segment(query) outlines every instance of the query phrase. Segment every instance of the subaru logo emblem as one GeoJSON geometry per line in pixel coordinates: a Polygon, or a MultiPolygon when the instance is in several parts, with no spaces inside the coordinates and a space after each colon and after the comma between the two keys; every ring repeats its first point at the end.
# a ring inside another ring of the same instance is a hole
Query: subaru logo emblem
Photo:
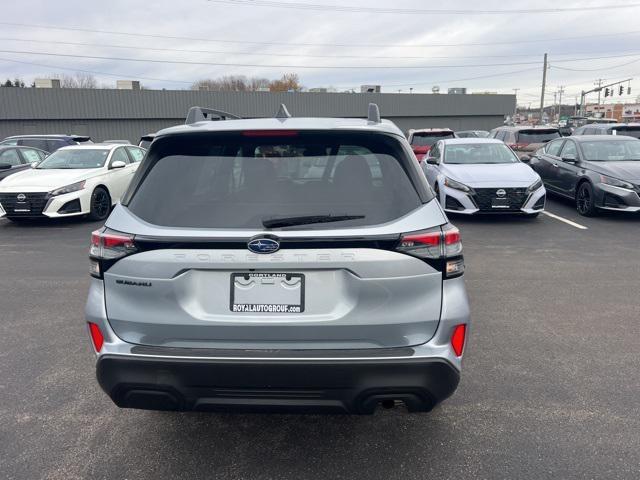
{"type": "Polygon", "coordinates": [[[16,196],[18,197],[16,197],[19,202],[22,202],[26,200],[26,195],[22,193],[21,193],[16,196]]]}
{"type": "Polygon", "coordinates": [[[496,195],[500,197],[504,197],[506,195],[506,191],[504,189],[500,189],[496,191],[496,195]]]}
{"type": "Polygon", "coordinates": [[[251,252],[261,254],[268,254],[273,253],[279,250],[280,246],[279,242],[275,239],[262,237],[252,239],[248,243],[248,248],[251,252]]]}

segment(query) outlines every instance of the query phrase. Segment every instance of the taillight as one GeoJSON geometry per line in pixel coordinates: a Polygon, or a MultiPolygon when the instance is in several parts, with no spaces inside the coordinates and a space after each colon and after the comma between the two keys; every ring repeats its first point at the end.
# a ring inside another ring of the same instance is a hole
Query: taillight
{"type": "Polygon", "coordinates": [[[442,227],[438,227],[420,232],[409,233],[402,236],[396,249],[401,252],[424,259],[433,265],[440,262],[445,278],[454,278],[464,274],[464,261],[462,255],[462,245],[460,231],[450,223],[442,227]]]}
{"type": "Polygon", "coordinates": [[[104,343],[104,338],[101,331],[97,324],[90,322],[88,322],[89,329],[91,338],[96,352],[100,352],[104,343]]]}
{"type": "Polygon", "coordinates": [[[463,352],[466,332],[466,324],[460,324],[455,327],[452,334],[451,339],[451,344],[455,354],[457,357],[461,357],[463,352]]]}
{"type": "Polygon", "coordinates": [[[118,232],[114,232],[107,229],[92,231],[89,256],[91,260],[90,274],[95,277],[102,278],[102,274],[106,266],[110,266],[115,261],[138,251],[134,243],[134,236],[118,232]]]}

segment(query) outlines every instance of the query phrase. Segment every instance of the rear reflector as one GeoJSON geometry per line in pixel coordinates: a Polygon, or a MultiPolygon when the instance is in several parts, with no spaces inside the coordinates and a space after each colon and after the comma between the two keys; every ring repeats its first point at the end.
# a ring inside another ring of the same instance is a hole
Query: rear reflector
{"type": "Polygon", "coordinates": [[[242,131],[242,135],[246,137],[290,137],[298,135],[298,131],[292,130],[250,130],[246,131],[242,131]]]}
{"type": "Polygon", "coordinates": [[[91,338],[96,352],[100,352],[104,343],[104,338],[97,324],[88,322],[91,338]]]}
{"type": "Polygon", "coordinates": [[[451,344],[455,354],[458,358],[462,356],[464,346],[466,330],[466,324],[460,324],[455,327],[451,337],[451,344]]]}

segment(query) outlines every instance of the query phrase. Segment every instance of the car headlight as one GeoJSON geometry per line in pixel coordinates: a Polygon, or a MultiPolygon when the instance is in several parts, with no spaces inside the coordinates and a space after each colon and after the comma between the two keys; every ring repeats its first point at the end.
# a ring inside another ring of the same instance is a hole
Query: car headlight
{"type": "Polygon", "coordinates": [[[472,188],[465,185],[450,178],[446,177],[445,176],[444,182],[445,186],[468,193],[472,191],[472,188]]]}
{"type": "Polygon", "coordinates": [[[56,196],[65,194],[81,190],[84,188],[86,181],[82,181],[76,183],[59,188],[50,192],[50,196],[56,196]]]}
{"type": "Polygon", "coordinates": [[[604,175],[600,175],[600,182],[604,184],[622,188],[634,190],[634,185],[628,182],[611,177],[609,177],[604,175]]]}
{"type": "Polygon", "coordinates": [[[543,183],[541,179],[538,179],[535,183],[528,187],[527,191],[530,193],[534,192],[543,186],[543,183]]]}

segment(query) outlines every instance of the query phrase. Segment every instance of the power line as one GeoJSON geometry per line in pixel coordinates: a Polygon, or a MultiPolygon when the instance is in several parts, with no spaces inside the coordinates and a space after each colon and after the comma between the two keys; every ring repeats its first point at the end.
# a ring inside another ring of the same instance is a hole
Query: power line
{"type": "MultiPolygon", "coordinates": [[[[497,73],[479,76],[463,78],[440,80],[441,79],[434,80],[430,83],[421,82],[419,83],[388,84],[382,84],[383,87],[397,87],[422,86],[429,85],[435,83],[451,83],[474,80],[490,78],[507,76],[533,71],[538,71],[540,67],[533,67],[514,71],[497,73]]],[[[351,88],[343,85],[338,88],[351,88]]]]}
{"type": "Polygon", "coordinates": [[[73,54],[65,54],[49,52],[43,52],[20,50],[12,50],[0,49],[0,53],[47,56],[70,58],[77,58],[98,60],[125,61],[147,63],[173,64],[188,65],[211,66],[251,67],[270,68],[322,69],[419,69],[452,68],[491,67],[540,64],[538,62],[493,63],[489,64],[449,65],[422,65],[418,66],[394,65],[309,65],[273,64],[241,63],[188,61],[189,60],[169,60],[123,57],[102,56],[73,54]]]}
{"type": "MultiPolygon", "coordinates": [[[[299,53],[280,53],[245,51],[225,51],[170,48],[153,47],[133,45],[110,44],[47,40],[24,38],[0,37],[0,41],[5,42],[9,41],[31,43],[93,47],[151,51],[185,53],[194,53],[224,55],[266,56],[279,57],[313,58],[358,59],[362,58],[371,59],[403,59],[414,60],[447,59],[492,58],[529,58],[538,57],[544,54],[522,54],[500,55],[438,56],[403,56],[393,55],[381,56],[359,55],[330,55],[299,53]]],[[[617,50],[613,52],[582,52],[550,53],[549,55],[557,56],[578,55],[607,55],[599,58],[613,58],[621,56],[629,56],[640,55],[640,50],[617,50]],[[610,55],[615,53],[623,53],[627,55],[610,55]]]]}
{"type": "Polygon", "coordinates": [[[533,9],[476,10],[426,9],[410,9],[388,8],[363,7],[340,5],[313,4],[264,0],[208,0],[216,3],[220,3],[243,6],[280,8],[304,10],[349,12],[354,13],[395,14],[428,15],[499,15],[522,14],[541,14],[590,11],[636,8],[640,7],[640,3],[636,3],[611,6],[611,4],[603,5],[572,7],[539,8],[533,9]]]}
{"type": "MultiPolygon", "coordinates": [[[[99,75],[117,77],[121,78],[129,75],[124,75],[92,70],[88,70],[66,67],[30,62],[15,60],[14,59],[0,58],[0,61],[10,62],[15,63],[40,67],[57,70],[62,70],[99,75]]],[[[140,76],[138,75],[134,75],[135,78],[142,80],[156,81],[160,82],[175,83],[179,83],[192,85],[195,82],[179,80],[174,80],[140,76]]]]}
{"type": "Polygon", "coordinates": [[[579,69],[564,67],[560,67],[552,65],[550,68],[553,68],[561,70],[577,72],[595,72],[608,70],[614,68],[620,68],[632,64],[637,63],[640,59],[635,59],[635,60],[612,66],[608,66],[603,68],[587,69],[579,69]]]}
{"type": "Polygon", "coordinates": [[[74,27],[61,27],[57,26],[9,22],[0,22],[1,25],[18,27],[80,32],[148,38],[174,40],[198,41],[202,42],[259,45],[296,46],[313,47],[337,47],[360,48],[425,48],[458,47],[504,45],[535,43],[545,43],[562,41],[624,36],[640,34],[640,30],[636,31],[621,32],[606,34],[593,34],[578,36],[550,38],[546,37],[527,40],[506,40],[502,41],[446,44],[359,44],[321,43],[275,42],[219,39],[178,36],[171,36],[156,34],[150,34],[102,30],[74,27]]]}
{"type": "MultiPolygon", "coordinates": [[[[138,58],[72,54],[65,54],[49,52],[41,52],[33,51],[0,49],[0,53],[61,57],[68,58],[77,58],[98,60],[123,61],[146,63],[173,64],[187,65],[210,66],[250,67],[267,68],[325,69],[399,69],[412,70],[447,68],[465,68],[531,65],[539,65],[540,61],[524,62],[500,63],[472,64],[439,65],[321,65],[262,64],[250,63],[220,62],[210,62],[179,60],[173,60],[138,58]]],[[[594,57],[558,60],[554,63],[576,62],[589,60],[613,58],[610,56],[605,57],[594,57]]],[[[630,62],[605,68],[616,68],[640,61],[639,58],[630,62]]],[[[570,70],[562,67],[554,67],[561,69],[570,70]]]]}

